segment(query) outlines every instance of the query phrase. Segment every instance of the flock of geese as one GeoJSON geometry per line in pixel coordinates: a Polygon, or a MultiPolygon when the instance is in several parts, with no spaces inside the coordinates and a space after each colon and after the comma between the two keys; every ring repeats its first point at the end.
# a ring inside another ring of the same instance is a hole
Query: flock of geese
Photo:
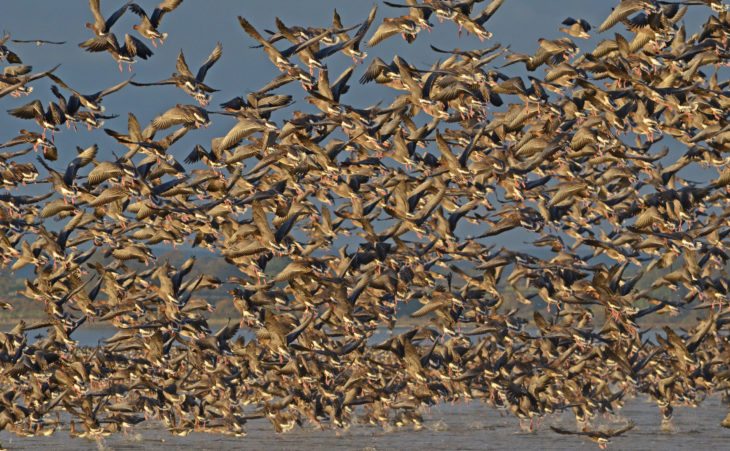
{"type": "MultiPolygon", "coordinates": [[[[240,39],[261,51],[281,73],[266,86],[208,109],[216,90],[205,81],[224,51],[219,42],[195,73],[180,51],[174,74],[166,80],[126,81],[92,94],[64,82],[59,65],[38,73],[22,63],[22,42],[53,45],[62,42],[0,39],[0,97],[35,96],[28,104],[6,109],[29,125],[0,145],[0,258],[7,270],[33,269],[20,295],[35,302],[48,315],[44,321],[21,322],[0,336],[0,428],[22,435],[47,435],[65,424],[74,436],[101,437],[152,419],[180,436],[195,430],[243,436],[248,421],[267,418],[278,432],[307,423],[331,428],[355,423],[420,427],[424,405],[477,399],[534,426],[552,412],[573,411],[578,426],[555,432],[583,435],[604,447],[611,437],[631,430],[631,423],[611,431],[590,426],[596,415],[616,412],[630,396],[647,396],[655,402],[666,424],[677,406],[697,406],[711,394],[730,391],[730,285],[727,278],[730,178],[730,92],[721,68],[729,63],[730,14],[721,0],[621,0],[598,28],[581,19],[565,19],[560,39],[540,39],[534,54],[520,54],[498,44],[471,50],[432,48],[433,65],[418,67],[397,54],[390,62],[365,53],[387,39],[417,40],[441,22],[454,22],[459,31],[486,41],[503,0],[406,0],[375,5],[359,24],[333,13],[332,24],[321,28],[287,25],[277,18],[271,32],[239,15],[240,39]],[[104,110],[103,99],[121,90],[134,97],[161,85],[173,85],[190,96],[191,103],[174,105],[144,125],[129,111],[126,129],[103,128],[119,145],[57,149],[54,135],[63,127],[95,129],[116,116],[104,110]],[[176,245],[206,248],[239,272],[226,280],[196,272],[194,256],[177,267],[155,255],[176,245]],[[209,326],[206,290],[225,289],[240,315],[219,328],[209,326]],[[227,134],[185,149],[175,142],[211,122],[211,116],[231,124],[227,134]],[[388,104],[353,106],[346,97],[359,84],[376,83],[394,99],[388,104]],[[90,323],[116,328],[116,334],[93,347],[78,346],[73,333],[90,323]],[[417,326],[376,341],[375,335],[398,324],[406,304],[417,326]],[[682,19],[690,7],[708,14],[698,31],[687,30],[682,19]],[[276,91],[288,84],[301,85],[306,111],[296,109],[294,97],[276,91]],[[647,327],[678,313],[690,319],[687,328],[647,327]],[[343,73],[329,74],[327,62],[340,57],[353,62],[343,73]],[[52,97],[33,92],[33,82],[44,77],[52,81],[52,97]],[[580,49],[576,40],[602,36],[594,49],[580,49]],[[515,231],[535,252],[515,250],[515,231]],[[265,271],[272,260],[284,263],[280,272],[265,271]],[[705,180],[686,178],[689,166],[705,180]],[[41,195],[28,195],[28,186],[41,186],[41,195]],[[507,74],[516,64],[523,75],[507,74]]],[[[90,0],[90,37],[79,47],[99,54],[100,71],[108,53],[121,69],[163,51],[165,22],[174,20],[183,0],[165,0],[152,11],[130,1],[105,17],[98,0],[90,0]],[[121,40],[116,22],[127,12],[139,16],[139,23],[121,40]]]]}

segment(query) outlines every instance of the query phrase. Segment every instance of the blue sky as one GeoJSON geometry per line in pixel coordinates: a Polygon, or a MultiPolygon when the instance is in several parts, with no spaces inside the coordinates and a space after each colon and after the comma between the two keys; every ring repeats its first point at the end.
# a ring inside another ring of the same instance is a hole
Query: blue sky
{"type": "MultiPolygon", "coordinates": [[[[289,0],[218,0],[212,1],[186,0],[178,9],[164,18],[161,29],[170,34],[166,44],[156,50],[151,60],[138,62],[133,68],[136,81],[154,81],[168,77],[175,69],[175,61],[179,50],[183,49],[190,67],[198,67],[219,40],[223,43],[223,57],[209,73],[206,83],[222,91],[214,96],[211,108],[226,100],[259,88],[278,73],[261,50],[248,48],[255,43],[240,29],[236,16],[243,15],[260,30],[274,28],[274,18],[278,16],[288,25],[325,26],[330,25],[333,10],[337,8],[345,25],[354,25],[364,19],[373,3],[369,1],[289,0]]],[[[92,19],[86,0],[47,1],[43,0],[3,1],[3,22],[0,26],[18,39],[47,39],[68,41],[64,46],[13,45],[25,62],[40,71],[62,62],[56,74],[82,92],[91,93],[117,83],[130,75],[126,72],[120,75],[110,55],[86,53],[76,45],[92,35],[83,25],[92,19]]],[[[486,26],[495,36],[484,44],[475,39],[457,35],[456,27],[452,23],[437,24],[430,36],[426,33],[410,46],[399,38],[393,38],[368,51],[370,56],[379,56],[388,61],[398,53],[417,66],[429,66],[440,57],[429,49],[428,44],[449,48],[480,48],[498,42],[517,52],[534,52],[539,37],[554,38],[564,36],[558,30],[561,21],[568,16],[584,18],[595,25],[608,15],[614,2],[602,0],[508,0],[486,26]]],[[[192,103],[192,99],[173,87],[153,88],[128,87],[104,100],[107,111],[120,114],[118,119],[107,122],[106,127],[122,129],[126,124],[126,112],[133,111],[143,124],[176,103],[192,103]]],[[[101,146],[102,156],[114,142],[101,131],[73,133],[64,131],[57,136],[60,153],[72,152],[75,145],[85,146],[95,142],[101,146]]],[[[342,101],[355,105],[368,105],[388,96],[390,90],[371,85],[353,87],[342,101]]],[[[223,135],[232,120],[218,117],[209,129],[189,134],[182,142],[186,150],[190,143],[201,142],[208,144],[211,137],[223,135]]],[[[52,100],[49,80],[35,82],[33,95],[19,99],[3,98],[2,109],[14,108],[32,99],[52,100]]],[[[34,127],[31,123],[0,114],[0,141],[12,137],[22,127],[34,127]]],[[[136,33],[131,28],[139,19],[129,11],[112,29],[122,40],[125,32],[136,33]]],[[[347,57],[337,55],[327,60],[331,74],[338,74],[352,62],[347,57]]],[[[392,17],[405,13],[380,3],[374,27],[387,15],[392,17]]],[[[102,0],[102,13],[108,15],[124,2],[102,0]]],[[[284,90],[300,94],[295,108],[308,108],[301,100],[301,90],[293,87],[284,90]]],[[[140,5],[151,10],[157,2],[140,0],[140,5]]],[[[599,39],[595,38],[578,44],[591,48],[599,39]]],[[[504,69],[508,73],[520,73],[518,65],[504,69]]],[[[361,65],[352,79],[357,80],[364,69],[361,65]]],[[[614,37],[612,31],[604,37],[614,37]]]]}
{"type": "MultiPolygon", "coordinates": [[[[188,63],[194,72],[219,40],[223,43],[223,57],[209,72],[205,83],[222,91],[214,94],[210,109],[218,109],[218,104],[261,87],[279,73],[262,51],[250,48],[255,43],[239,26],[236,16],[242,15],[260,30],[275,29],[274,20],[278,15],[287,25],[330,26],[333,11],[336,7],[345,25],[354,25],[365,19],[374,1],[289,0],[218,0],[214,1],[186,0],[179,8],[165,17],[160,29],[170,34],[167,43],[157,49],[150,60],[138,62],[133,68],[136,81],[151,82],[166,78],[175,71],[175,63],[179,50],[183,48],[188,63]]],[[[43,70],[62,63],[56,74],[82,93],[92,93],[117,83],[131,75],[126,72],[120,74],[113,59],[106,53],[87,53],[77,45],[92,36],[92,32],[84,27],[84,23],[93,19],[86,0],[45,1],[41,0],[3,1],[3,22],[0,26],[18,39],[47,39],[68,41],[64,46],[37,46],[26,44],[11,44],[27,64],[33,65],[35,70],[43,70]]],[[[508,0],[485,26],[495,35],[485,44],[466,36],[458,37],[456,27],[451,23],[436,23],[432,33],[423,32],[414,44],[409,45],[397,36],[367,51],[370,58],[378,56],[389,62],[398,53],[418,67],[429,67],[443,55],[435,54],[429,47],[473,49],[500,43],[515,52],[532,53],[537,49],[539,37],[553,39],[566,36],[557,30],[565,17],[583,18],[597,27],[618,2],[602,0],[508,0]]],[[[144,127],[152,118],[178,103],[195,103],[192,99],[174,87],[145,88],[130,86],[105,98],[106,113],[120,114],[117,119],[108,121],[104,126],[126,133],[127,112],[133,111],[144,127]]],[[[60,156],[54,167],[61,169],[76,153],[74,149],[96,143],[100,146],[99,160],[110,159],[112,150],[120,154],[125,151],[101,130],[75,132],[64,129],[55,136],[60,156]]],[[[197,142],[208,147],[212,137],[224,135],[233,124],[233,118],[212,116],[213,124],[207,129],[193,130],[170,150],[181,162],[197,142]]],[[[345,103],[362,108],[393,96],[393,90],[373,84],[363,86],[357,83],[365,68],[360,65],[351,79],[352,89],[341,99],[345,103]]],[[[49,80],[41,80],[33,84],[35,90],[30,96],[17,99],[6,97],[0,100],[0,107],[5,110],[19,106],[33,99],[53,100],[49,80]]],[[[10,139],[22,128],[37,130],[36,124],[0,114],[0,142],[10,139]]],[[[296,104],[273,118],[279,124],[294,110],[310,110],[298,85],[293,84],[276,92],[294,94],[296,104]]],[[[690,34],[697,31],[709,11],[703,8],[692,8],[684,20],[690,34]]],[[[590,51],[601,39],[612,39],[615,32],[627,33],[620,25],[587,41],[574,39],[583,51],[590,51]]],[[[132,27],[139,18],[128,12],[112,29],[122,41],[125,32],[136,34],[132,27]]],[[[326,60],[332,80],[353,62],[341,54],[326,60]]],[[[378,2],[378,13],[369,36],[385,17],[393,17],[406,13],[378,2]]],[[[107,16],[124,2],[102,0],[102,13],[107,16]]],[[[509,75],[526,75],[521,64],[501,69],[509,75]]],[[[683,176],[696,179],[703,177],[690,167],[683,176]]],[[[140,4],[151,11],[158,2],[141,0],[140,4]]],[[[686,150],[675,144],[669,160],[686,150]]],[[[48,189],[44,187],[27,188],[31,191],[48,189]]],[[[541,67],[534,75],[539,77],[544,73],[541,67]]],[[[515,240],[522,241],[521,236],[516,232],[515,240]]],[[[479,11],[487,2],[475,6],[479,11]]],[[[493,65],[503,64],[499,59],[493,65]]]]}

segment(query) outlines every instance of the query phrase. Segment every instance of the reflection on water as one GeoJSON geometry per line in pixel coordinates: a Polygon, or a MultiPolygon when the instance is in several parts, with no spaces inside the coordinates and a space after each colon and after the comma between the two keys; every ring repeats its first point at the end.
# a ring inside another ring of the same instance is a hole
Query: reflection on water
{"type": "MultiPolygon", "coordinates": [[[[150,421],[128,433],[105,438],[102,442],[70,438],[66,431],[60,431],[51,437],[19,438],[7,432],[0,432],[0,444],[11,449],[33,449],[44,448],[57,450],[88,449],[180,449],[193,447],[197,450],[239,449],[243,447],[254,449],[438,449],[597,449],[596,445],[578,437],[557,435],[548,428],[551,424],[575,430],[574,417],[569,412],[546,418],[535,433],[521,432],[517,419],[476,402],[451,405],[440,405],[424,411],[425,422],[421,431],[406,429],[385,430],[380,427],[356,425],[346,430],[319,430],[308,427],[277,436],[267,420],[256,420],[248,424],[246,437],[236,438],[204,433],[193,433],[186,437],[173,436],[150,421]]],[[[676,407],[672,433],[660,431],[660,416],[655,405],[643,399],[635,399],[628,401],[619,418],[596,418],[596,424],[622,425],[628,417],[636,423],[635,429],[613,440],[610,449],[659,449],[666,450],[694,448],[708,450],[728,449],[730,441],[730,429],[724,429],[718,425],[727,413],[727,406],[722,404],[719,396],[711,396],[697,409],[676,407]]],[[[94,346],[115,334],[115,329],[86,327],[78,330],[71,336],[83,346],[94,346]]],[[[368,341],[378,343],[391,336],[391,331],[377,331],[368,341]]],[[[247,341],[254,337],[248,329],[240,332],[247,341]]],[[[392,334],[404,333],[408,328],[397,328],[392,334]]]]}
{"type": "MultiPolygon", "coordinates": [[[[551,424],[570,429],[575,429],[573,416],[567,413],[547,418],[534,433],[521,432],[517,420],[476,402],[451,405],[441,405],[426,411],[424,427],[420,432],[407,429],[386,431],[379,427],[354,426],[347,430],[316,430],[308,427],[277,435],[266,420],[257,420],[248,424],[248,436],[238,438],[202,433],[192,433],[186,437],[174,436],[149,424],[137,428],[127,434],[119,434],[106,438],[101,442],[70,438],[66,432],[59,432],[50,437],[18,438],[6,432],[0,433],[0,443],[11,449],[46,449],[61,450],[84,449],[186,449],[207,450],[238,449],[354,449],[394,449],[415,450],[438,449],[480,450],[489,449],[555,449],[598,449],[596,445],[578,437],[557,435],[548,428],[551,424]]],[[[692,448],[705,451],[727,449],[730,442],[730,429],[723,429],[718,425],[728,410],[716,396],[707,399],[699,409],[675,408],[674,431],[669,433],[660,431],[660,417],[655,405],[640,399],[631,400],[621,412],[624,417],[633,419],[637,427],[625,435],[611,440],[610,449],[647,449],[676,450],[692,448]]],[[[624,418],[612,418],[610,422],[623,424],[624,418]]],[[[603,424],[610,420],[598,417],[595,422],[603,424]]]]}

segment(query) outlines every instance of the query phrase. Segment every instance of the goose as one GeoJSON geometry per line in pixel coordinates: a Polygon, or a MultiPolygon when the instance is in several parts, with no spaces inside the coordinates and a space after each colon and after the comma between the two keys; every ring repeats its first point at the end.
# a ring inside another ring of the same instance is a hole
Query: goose
{"type": "Polygon", "coordinates": [[[132,12],[140,17],[140,23],[132,27],[144,37],[150,40],[153,46],[157,47],[156,40],[159,40],[161,45],[167,39],[168,34],[159,32],[158,28],[163,17],[174,10],[179,7],[183,0],[163,0],[154,10],[150,17],[145,10],[136,3],[130,3],[129,8],[132,12]]]}
{"type": "Polygon", "coordinates": [[[188,67],[181,49],[177,61],[177,71],[168,79],[152,83],[141,83],[132,81],[131,84],[138,86],[144,86],[175,85],[189,95],[196,99],[201,106],[207,106],[210,100],[210,93],[218,91],[206,85],[204,81],[208,71],[220,58],[222,54],[222,44],[219,42],[203,64],[199,69],[195,77],[188,67]]]}

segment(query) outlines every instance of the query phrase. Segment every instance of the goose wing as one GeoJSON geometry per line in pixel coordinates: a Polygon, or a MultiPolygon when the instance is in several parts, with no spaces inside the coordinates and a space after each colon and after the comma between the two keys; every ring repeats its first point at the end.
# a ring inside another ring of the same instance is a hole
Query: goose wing
{"type": "Polygon", "coordinates": [[[129,79],[112,86],[98,92],[90,96],[88,96],[97,100],[101,100],[105,96],[109,94],[113,93],[121,89],[130,83],[131,79],[129,79]]]}
{"type": "Polygon", "coordinates": [[[644,5],[643,0],[623,0],[620,4],[616,6],[612,12],[604,21],[600,26],[598,30],[599,32],[603,32],[615,26],[616,24],[630,15],[643,9],[644,5]]]}
{"type": "Polygon", "coordinates": [[[241,120],[232,128],[220,142],[218,145],[218,150],[223,150],[228,149],[234,146],[244,138],[261,129],[260,125],[247,120],[241,120]]]}
{"type": "Polygon", "coordinates": [[[101,13],[100,8],[100,0],[89,0],[89,5],[90,9],[95,21],[95,25],[97,29],[101,29],[105,28],[106,21],[101,13]]]}
{"type": "Polygon", "coordinates": [[[165,14],[174,10],[181,4],[183,0],[163,0],[156,8],[153,12],[150,21],[156,29],[159,24],[165,14]]]}
{"type": "Polygon", "coordinates": [[[14,109],[8,110],[8,113],[13,116],[23,119],[33,119],[40,116],[44,115],[43,107],[39,99],[14,109]]]}
{"type": "Polygon", "coordinates": [[[367,43],[368,47],[373,47],[377,45],[381,42],[399,33],[400,29],[398,23],[392,21],[384,20],[367,43]]]}
{"type": "MultiPolygon", "coordinates": [[[[106,31],[108,32],[111,28],[119,19],[126,11],[129,6],[130,6],[131,2],[128,2],[118,9],[103,22],[106,31]]],[[[97,4],[98,8],[98,0],[95,0],[97,4]]]]}
{"type": "Polygon", "coordinates": [[[137,56],[143,59],[146,59],[153,55],[153,53],[143,42],[136,38],[126,33],[125,38],[125,47],[129,56],[133,57],[137,56]]]}
{"type": "Polygon", "coordinates": [[[199,82],[203,82],[206,76],[207,72],[220,58],[222,54],[222,45],[219,41],[216,46],[203,64],[200,68],[195,78],[199,82]]]}

